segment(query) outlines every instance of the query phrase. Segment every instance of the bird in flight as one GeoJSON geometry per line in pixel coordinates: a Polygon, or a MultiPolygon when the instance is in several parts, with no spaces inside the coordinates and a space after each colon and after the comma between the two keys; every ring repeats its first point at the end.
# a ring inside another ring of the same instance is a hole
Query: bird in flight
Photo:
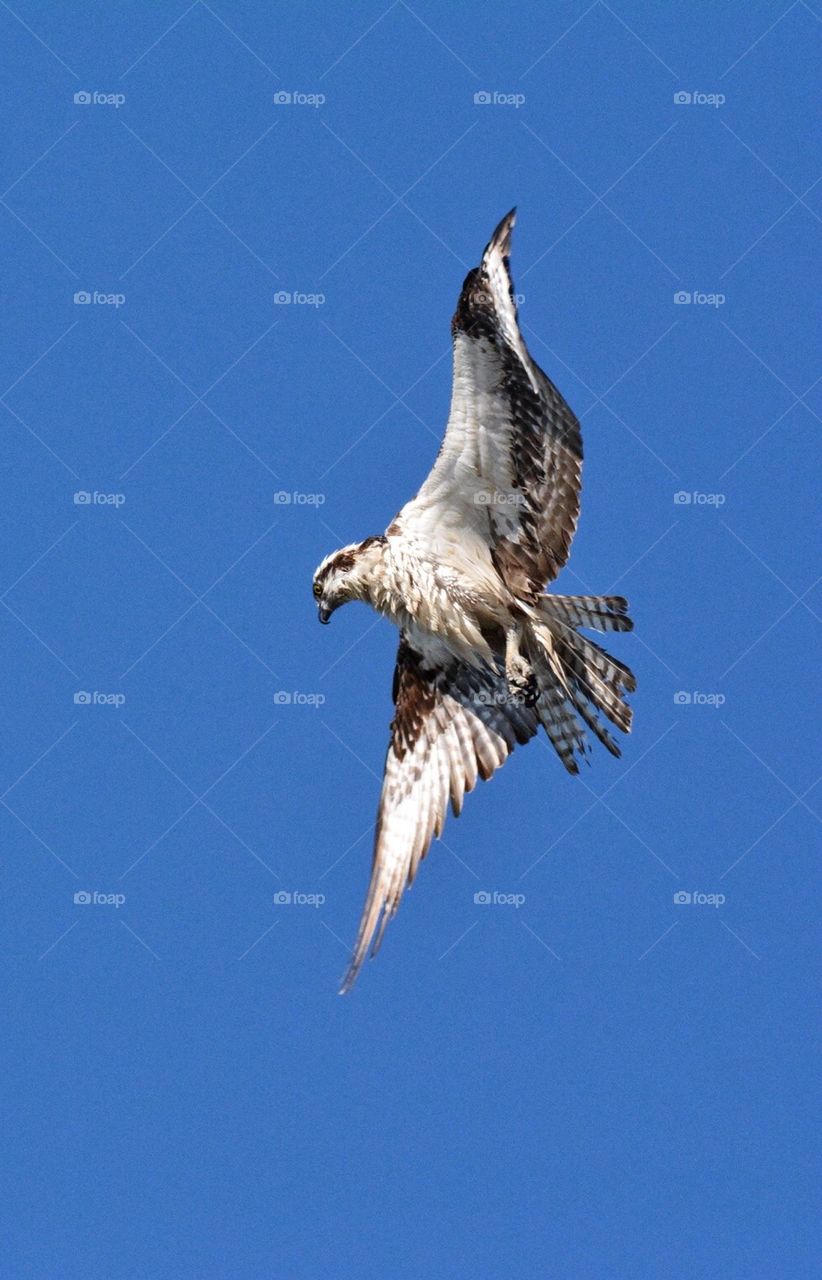
{"type": "Polygon", "coordinates": [[[531,357],[519,329],[509,261],[514,209],[499,223],[476,268],[467,273],[452,321],[453,379],[449,419],[439,454],[419,493],[403,507],[384,533],[344,547],[325,558],[314,574],[313,591],[322,624],[348,600],[364,601],[396,625],[400,633],[393,687],[395,708],[379,806],[370,884],[342,994],[350,990],[368,953],[376,954],[387,926],[435,836],[441,836],[449,800],[455,817],[479,777],[487,781],[513,750],[543,729],[568,773],[576,774],[587,749],[587,729],[616,757],[620,749],[596,713],[627,734],[632,716],[622,694],[636,689],[633,673],[579,630],[630,631],[627,600],[618,596],[560,595],[544,590],[566,562],[579,515],[582,455],[580,424],[560,393],[531,357]]]}

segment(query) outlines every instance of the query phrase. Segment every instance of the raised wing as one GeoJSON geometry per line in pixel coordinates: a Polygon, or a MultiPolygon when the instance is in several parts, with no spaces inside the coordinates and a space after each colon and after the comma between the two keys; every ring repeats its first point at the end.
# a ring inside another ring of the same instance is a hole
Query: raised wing
{"type": "Polygon", "coordinates": [[[416,533],[436,544],[449,537],[484,543],[503,581],[519,598],[535,598],[566,562],[579,513],[582,454],[580,424],[556,387],[531,358],[520,332],[508,264],[515,209],[500,222],[479,263],[466,277],[453,319],[453,391],[448,425],[438,459],[416,498],[399,513],[403,528],[411,537],[416,533]]]}
{"type": "Polygon", "coordinates": [[[350,990],[373,942],[372,955],[378,950],[386,925],[395,914],[406,885],[411,884],[434,836],[442,833],[449,799],[455,816],[460,814],[464,795],[474,788],[478,776],[486,781],[503,764],[517,743],[525,743],[536,733],[538,721],[535,709],[511,700],[504,677],[467,667],[436,642],[423,653],[402,635],[394,677],[395,716],[392,724],[377,822],[370,884],[350,965],[340,993],[350,990]]]}

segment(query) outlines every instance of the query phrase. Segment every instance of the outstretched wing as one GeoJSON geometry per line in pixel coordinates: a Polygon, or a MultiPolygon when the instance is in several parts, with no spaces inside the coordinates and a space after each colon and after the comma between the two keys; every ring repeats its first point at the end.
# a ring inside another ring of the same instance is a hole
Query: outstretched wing
{"type": "Polygon", "coordinates": [[[404,508],[399,518],[403,531],[434,544],[457,538],[490,557],[508,589],[523,599],[536,597],[566,562],[579,513],[582,454],[580,424],[556,387],[531,358],[520,332],[508,264],[514,209],[500,222],[479,263],[466,277],[453,319],[453,392],[447,429],[437,461],[415,499],[404,508]]]}
{"type": "Polygon", "coordinates": [[[379,807],[370,884],[350,965],[340,991],[345,994],[351,987],[373,942],[372,955],[378,950],[387,923],[396,912],[405,887],[411,884],[434,836],[441,835],[449,799],[455,816],[460,814],[464,794],[473,790],[478,776],[486,781],[505,761],[517,743],[525,743],[535,734],[538,722],[534,709],[510,698],[504,676],[460,664],[438,641],[417,649],[402,634],[398,652],[393,691],[395,709],[379,807]]]}

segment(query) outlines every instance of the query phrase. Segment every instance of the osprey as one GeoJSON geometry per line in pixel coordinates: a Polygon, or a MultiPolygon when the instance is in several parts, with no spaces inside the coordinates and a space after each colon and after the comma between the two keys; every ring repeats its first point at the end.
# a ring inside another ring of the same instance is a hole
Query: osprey
{"type": "Polygon", "coordinates": [[[447,429],[436,462],[418,494],[402,508],[385,533],[339,549],[320,563],[312,584],[322,624],[348,600],[362,600],[396,624],[400,634],[393,689],[395,707],[378,815],[370,885],[342,994],[350,989],[370,948],[375,955],[384,933],[434,836],[441,835],[449,799],[455,817],[479,777],[487,781],[517,745],[527,743],[542,726],[568,773],[575,774],[587,748],[586,727],[617,757],[620,750],[596,712],[627,734],[632,716],[622,694],[635,688],[633,673],[578,630],[628,631],[627,601],[620,596],[560,595],[544,591],[567,560],[579,513],[582,454],[580,424],[558,390],[531,358],[519,329],[509,262],[514,209],[498,225],[477,267],[467,274],[453,319],[453,389],[447,429]]]}

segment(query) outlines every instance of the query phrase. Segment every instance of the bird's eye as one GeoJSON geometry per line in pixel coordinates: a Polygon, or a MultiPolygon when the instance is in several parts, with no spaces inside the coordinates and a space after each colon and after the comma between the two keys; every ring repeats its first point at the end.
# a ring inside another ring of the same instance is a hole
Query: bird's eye
{"type": "Polygon", "coordinates": [[[313,585],[313,596],[318,599],[322,593],[320,584],[316,581],[313,585]]]}

